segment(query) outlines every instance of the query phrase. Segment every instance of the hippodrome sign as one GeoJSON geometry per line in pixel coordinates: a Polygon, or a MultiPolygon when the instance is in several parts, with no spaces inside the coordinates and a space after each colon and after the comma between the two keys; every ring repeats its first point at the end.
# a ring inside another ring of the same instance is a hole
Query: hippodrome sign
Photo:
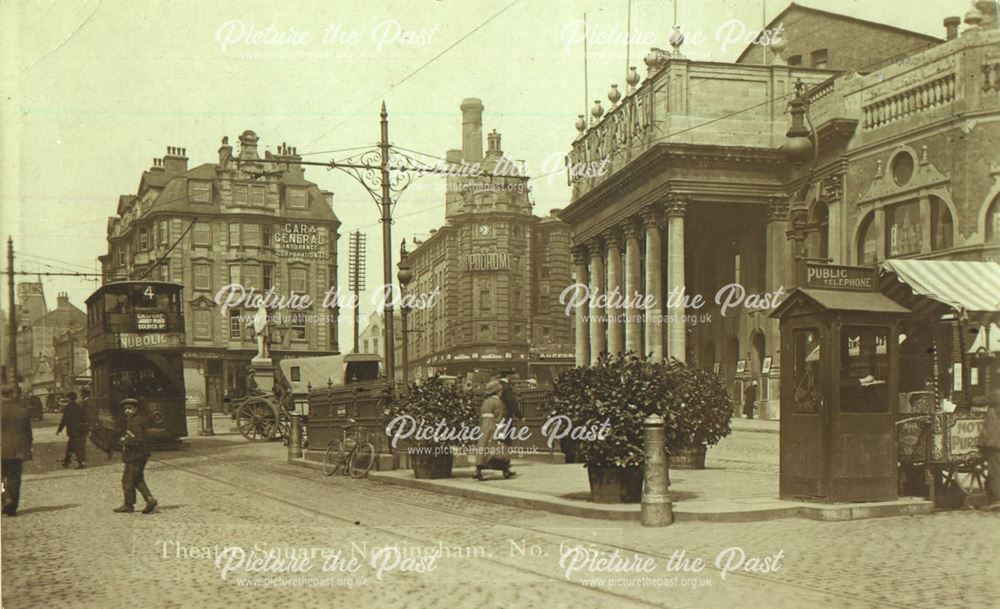
{"type": "Polygon", "coordinates": [[[496,270],[510,270],[511,266],[509,253],[490,252],[488,253],[479,253],[466,255],[462,258],[463,264],[463,270],[467,271],[496,270]]]}
{"type": "Polygon", "coordinates": [[[807,287],[814,288],[856,290],[875,290],[874,269],[870,267],[858,267],[820,264],[807,264],[807,287]]]}

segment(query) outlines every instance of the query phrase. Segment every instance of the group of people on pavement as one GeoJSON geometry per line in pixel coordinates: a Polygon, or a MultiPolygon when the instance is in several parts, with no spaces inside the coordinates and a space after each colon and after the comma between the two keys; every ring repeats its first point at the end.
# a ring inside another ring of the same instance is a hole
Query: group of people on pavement
{"type": "MultiPolygon", "coordinates": [[[[3,508],[2,513],[7,516],[16,516],[20,501],[23,464],[33,458],[33,435],[27,402],[21,399],[16,385],[9,384],[2,387],[2,447],[3,508]]],[[[151,454],[147,439],[147,421],[140,412],[138,399],[128,398],[120,402],[124,415],[124,434],[116,440],[122,451],[124,504],[112,511],[119,513],[134,512],[137,490],[146,501],[142,513],[148,514],[154,511],[158,503],[145,482],[144,471],[151,454]]],[[[83,403],[78,403],[75,392],[66,393],[62,417],[55,434],[66,430],[68,440],[62,465],[67,468],[75,455],[79,469],[87,467],[86,442],[96,421],[89,400],[90,390],[82,389],[83,403]]]]}
{"type": "Polygon", "coordinates": [[[481,419],[480,426],[481,435],[477,445],[476,470],[474,476],[477,480],[485,480],[482,470],[501,470],[504,479],[514,476],[515,472],[511,470],[510,447],[513,441],[509,434],[512,425],[521,423],[523,416],[516,393],[509,379],[510,371],[499,372],[499,379],[489,381],[484,388],[486,396],[481,405],[480,414],[481,419]],[[508,432],[497,439],[497,428],[503,425],[508,432]]]}

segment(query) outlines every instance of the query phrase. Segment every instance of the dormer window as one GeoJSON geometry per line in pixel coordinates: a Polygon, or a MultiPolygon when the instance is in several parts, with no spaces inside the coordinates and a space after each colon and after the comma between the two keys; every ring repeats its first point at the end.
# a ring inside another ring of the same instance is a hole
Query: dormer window
{"type": "Polygon", "coordinates": [[[812,66],[813,68],[824,69],[828,66],[828,49],[819,49],[811,52],[812,66]]]}
{"type": "Polygon", "coordinates": [[[192,180],[188,182],[188,194],[190,202],[199,203],[207,203],[211,202],[211,186],[210,182],[201,180],[192,180]]]}
{"type": "Polygon", "coordinates": [[[288,188],[286,191],[286,203],[289,208],[298,209],[306,209],[307,205],[306,190],[303,188],[288,188]]]}

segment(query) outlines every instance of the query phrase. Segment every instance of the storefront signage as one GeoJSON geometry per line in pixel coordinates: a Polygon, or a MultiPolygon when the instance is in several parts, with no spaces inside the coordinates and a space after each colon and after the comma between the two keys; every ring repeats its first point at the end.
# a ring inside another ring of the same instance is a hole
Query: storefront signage
{"type": "Polygon", "coordinates": [[[180,334],[159,332],[153,333],[143,334],[128,332],[114,333],[114,337],[115,346],[120,349],[136,349],[159,348],[167,348],[181,345],[180,334]]]}
{"type": "Polygon", "coordinates": [[[813,288],[855,290],[875,290],[874,269],[869,267],[858,267],[816,264],[808,264],[807,269],[807,286],[813,288]]]}
{"type": "Polygon", "coordinates": [[[166,319],[164,313],[136,313],[136,329],[140,331],[158,330],[162,330],[166,329],[166,319]]]}
{"type": "Polygon", "coordinates": [[[949,430],[948,440],[949,452],[952,457],[959,455],[975,453],[978,449],[978,442],[982,429],[984,423],[984,419],[978,418],[960,418],[953,423],[949,430]]]}
{"type": "Polygon", "coordinates": [[[275,254],[279,257],[329,259],[329,253],[327,246],[326,230],[314,224],[298,223],[285,223],[279,226],[273,236],[273,243],[275,254]]]}
{"type": "Polygon", "coordinates": [[[479,271],[510,270],[511,266],[509,253],[490,252],[488,253],[478,253],[466,255],[462,258],[463,270],[468,271],[479,271]]]}

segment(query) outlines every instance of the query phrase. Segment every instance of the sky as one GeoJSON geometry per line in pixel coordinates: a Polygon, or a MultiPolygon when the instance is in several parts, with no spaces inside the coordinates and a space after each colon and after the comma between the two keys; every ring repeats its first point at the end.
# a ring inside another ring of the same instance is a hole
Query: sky
{"type": "MultiPolygon", "coordinates": [[[[631,2],[631,31],[627,0],[340,0],[218,3],[187,0],[144,4],[121,0],[16,0],[0,3],[0,82],[4,83],[0,119],[0,236],[14,238],[19,272],[100,271],[95,258],[106,252],[106,221],[121,194],[135,194],[141,174],[172,145],[187,148],[189,167],[216,160],[221,138],[255,130],[262,152],[287,142],[311,161],[341,159],[378,142],[379,103],[388,105],[391,144],[438,157],[461,144],[461,99],[476,96],[485,104],[484,129],[502,132],[504,153],[527,164],[538,216],[570,203],[565,174],[557,173],[575,135],[575,117],[616,83],[623,89],[627,65],[646,71],[641,59],[651,47],[666,47],[675,14],[687,32],[701,31],[702,43],[681,48],[692,59],[734,61],[745,45],[737,41],[788,6],[785,0],[692,0],[631,2]],[[587,91],[584,86],[583,18],[586,13],[588,34],[587,91]]],[[[943,37],[942,18],[970,10],[968,0],[803,0],[804,5],[943,37]]],[[[368,232],[369,287],[382,275],[377,206],[360,186],[339,172],[310,166],[305,177],[334,192],[334,209],[341,221],[342,285],[346,285],[347,232],[368,232]]],[[[444,223],[444,180],[430,175],[417,180],[401,195],[395,210],[393,252],[403,238],[423,235],[444,223]]],[[[98,284],[91,279],[43,277],[49,306],[63,290],[78,307],[98,284]]],[[[340,337],[346,342],[352,330],[345,318],[340,337]]]]}

